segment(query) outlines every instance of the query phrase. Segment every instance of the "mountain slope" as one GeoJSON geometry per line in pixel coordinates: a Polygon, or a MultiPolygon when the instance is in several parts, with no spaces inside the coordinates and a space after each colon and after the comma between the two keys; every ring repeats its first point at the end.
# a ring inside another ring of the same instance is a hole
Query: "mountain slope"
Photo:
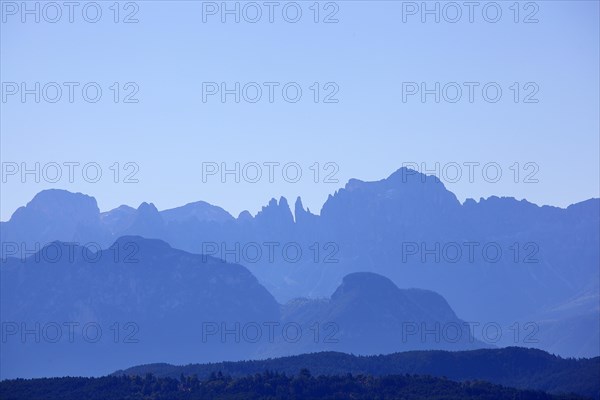
{"type": "Polygon", "coordinates": [[[137,360],[144,362],[168,359],[177,362],[189,362],[197,360],[238,359],[251,354],[254,348],[252,343],[221,342],[210,345],[202,340],[206,323],[224,323],[227,327],[257,321],[279,320],[279,306],[271,295],[246,268],[209,257],[195,255],[171,248],[166,242],[136,237],[122,237],[107,249],[98,251],[58,242],[50,245],[25,260],[10,258],[1,263],[1,311],[3,331],[9,333],[3,342],[0,358],[3,378],[19,376],[53,376],[67,374],[96,375],[137,360]],[[59,259],[49,254],[63,254],[59,259]]]}

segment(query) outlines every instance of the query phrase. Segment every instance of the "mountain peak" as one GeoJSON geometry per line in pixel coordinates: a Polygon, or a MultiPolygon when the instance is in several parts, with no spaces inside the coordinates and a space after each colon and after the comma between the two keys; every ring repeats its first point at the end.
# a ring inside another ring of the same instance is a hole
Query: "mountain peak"
{"type": "Polygon", "coordinates": [[[136,211],[131,224],[123,233],[129,235],[138,235],[150,238],[159,238],[164,237],[164,233],[165,223],[161,215],[154,204],[142,202],[136,211]]]}
{"type": "Polygon", "coordinates": [[[406,167],[401,167],[390,175],[387,180],[395,181],[399,181],[403,183],[425,183],[440,184],[443,186],[442,182],[434,175],[430,175],[424,174],[413,169],[406,167]]]}
{"type": "Polygon", "coordinates": [[[37,200],[45,200],[53,198],[60,198],[77,197],[94,198],[79,192],[72,192],[67,190],[61,189],[46,189],[37,193],[32,200],[33,202],[37,200]]]}
{"type": "Polygon", "coordinates": [[[74,193],[66,190],[58,189],[49,189],[38,192],[26,206],[27,209],[40,211],[47,215],[58,210],[65,211],[65,209],[68,213],[79,210],[84,210],[92,213],[99,214],[99,209],[95,198],[78,192],[74,193]]]}
{"type": "Polygon", "coordinates": [[[304,210],[302,201],[300,196],[298,196],[295,203],[295,211],[302,210],[304,210]]]}
{"type": "Polygon", "coordinates": [[[154,213],[158,213],[158,209],[156,207],[153,203],[142,202],[138,208],[138,212],[140,212],[147,213],[145,212],[154,213]]]}
{"type": "Polygon", "coordinates": [[[373,294],[386,297],[390,294],[401,291],[389,278],[379,274],[371,272],[356,272],[346,275],[343,279],[342,283],[333,294],[331,298],[334,299],[355,295],[372,297],[373,294]]]}
{"type": "Polygon", "coordinates": [[[438,178],[434,176],[428,176],[406,168],[401,168],[385,179],[377,181],[366,182],[355,179],[350,179],[343,189],[338,190],[334,196],[328,198],[322,209],[321,216],[332,220],[341,221],[358,216],[371,220],[379,218],[384,214],[388,218],[394,218],[406,222],[410,221],[431,224],[449,217],[461,204],[453,193],[447,190],[438,178]]]}
{"type": "Polygon", "coordinates": [[[240,212],[237,218],[237,220],[242,221],[249,221],[253,220],[253,216],[251,214],[248,210],[243,210],[245,211],[240,212]]]}
{"type": "Polygon", "coordinates": [[[256,216],[256,221],[265,221],[269,224],[275,224],[279,225],[284,224],[284,225],[289,224],[294,222],[291,210],[289,206],[286,198],[281,196],[279,202],[273,197],[269,202],[267,206],[263,206],[256,216]]]}
{"type": "Polygon", "coordinates": [[[233,217],[228,212],[221,208],[203,201],[195,201],[197,202],[188,203],[183,206],[161,211],[160,213],[166,222],[182,222],[192,220],[203,222],[217,222],[221,223],[233,220],[233,217]]]}
{"type": "MultiPolygon", "coordinates": [[[[45,241],[60,240],[68,241],[74,240],[82,227],[98,228],[100,221],[100,212],[95,198],[79,193],[74,193],[64,190],[54,189],[40,191],[26,206],[18,208],[13,214],[7,224],[9,231],[11,226],[16,228],[15,233],[20,234],[22,227],[27,226],[34,232],[43,237],[45,241]]],[[[19,240],[31,240],[31,238],[24,237],[19,240]]]]}
{"type": "Polygon", "coordinates": [[[358,288],[385,286],[392,287],[398,289],[398,287],[388,278],[380,274],[375,273],[371,272],[355,272],[347,275],[343,278],[342,285],[351,288],[357,287],[358,288]]]}
{"type": "Polygon", "coordinates": [[[125,235],[116,239],[114,243],[108,248],[117,248],[122,251],[131,250],[132,254],[140,251],[150,251],[155,252],[173,250],[172,246],[160,239],[153,239],[147,238],[137,235],[125,235]]]}

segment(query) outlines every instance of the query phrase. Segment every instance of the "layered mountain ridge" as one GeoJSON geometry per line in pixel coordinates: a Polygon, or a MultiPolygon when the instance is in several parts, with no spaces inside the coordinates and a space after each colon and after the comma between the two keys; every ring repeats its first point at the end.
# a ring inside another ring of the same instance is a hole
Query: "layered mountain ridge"
{"type": "Polygon", "coordinates": [[[1,314],[3,333],[0,356],[1,378],[73,375],[100,375],[130,364],[164,361],[175,363],[205,362],[298,354],[308,351],[343,350],[361,354],[389,353],[409,349],[439,348],[456,350],[485,347],[466,330],[460,341],[437,341],[430,337],[424,339],[414,331],[405,336],[405,322],[415,326],[442,324],[464,325],[444,299],[436,293],[424,290],[415,297],[414,290],[400,289],[387,278],[372,273],[350,274],[321,309],[310,306],[314,300],[307,300],[301,312],[291,304],[280,305],[245,267],[215,258],[174,249],[164,241],[125,235],[103,251],[79,246],[72,243],[54,242],[24,259],[6,258],[0,265],[1,314]],[[358,303],[367,306],[364,310],[357,310],[358,303]]]}
{"type": "MultiPolygon", "coordinates": [[[[599,283],[600,199],[591,199],[563,208],[536,205],[523,200],[493,196],[487,199],[460,201],[436,178],[402,168],[381,181],[365,182],[353,179],[328,198],[318,216],[304,209],[300,198],[296,199],[293,214],[287,199],[271,200],[255,217],[244,211],[236,219],[218,207],[197,203],[159,212],[153,205],[144,203],[137,209],[124,206],[100,214],[92,197],[60,191],[41,192],[28,205],[17,210],[10,221],[0,223],[3,243],[18,243],[18,248],[2,246],[2,254],[16,256],[23,244],[27,249],[56,240],[99,243],[102,248],[110,246],[118,236],[135,235],[164,240],[174,247],[193,253],[203,253],[246,266],[281,304],[298,297],[328,297],[342,282],[343,277],[355,272],[373,272],[387,277],[399,286],[429,289],[442,295],[465,320],[481,324],[496,323],[507,329],[512,326],[533,323],[538,327],[535,346],[567,356],[594,356],[600,354],[600,344],[595,340],[600,334],[597,311],[592,307],[570,307],[575,298],[591,298],[589,304],[598,304],[599,283]],[[570,326],[577,326],[577,340],[562,340],[575,334],[570,326]]],[[[498,345],[522,345],[508,334],[503,334],[498,345]]]]}

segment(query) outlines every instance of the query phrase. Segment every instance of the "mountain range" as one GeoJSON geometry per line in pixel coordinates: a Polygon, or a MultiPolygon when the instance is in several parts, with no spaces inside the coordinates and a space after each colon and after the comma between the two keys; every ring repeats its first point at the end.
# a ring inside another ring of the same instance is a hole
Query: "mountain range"
{"type": "Polygon", "coordinates": [[[371,272],[388,277],[396,286],[423,288],[439,293],[463,319],[478,327],[473,334],[476,338],[498,346],[517,345],[533,346],[565,356],[596,356],[600,354],[600,290],[599,251],[600,199],[591,199],[563,208],[536,205],[523,200],[495,196],[477,201],[470,199],[461,204],[439,179],[402,168],[383,180],[368,183],[353,179],[327,199],[318,216],[306,210],[298,197],[292,210],[286,198],[273,199],[254,216],[245,211],[235,218],[222,209],[204,202],[191,203],[175,209],[160,211],[151,203],[143,203],[137,208],[123,206],[101,213],[95,199],[86,195],[59,190],[43,191],[14,213],[10,220],[0,224],[3,257],[21,255],[21,249],[38,250],[54,240],[83,243],[93,242],[106,250],[121,236],[134,235],[163,240],[175,248],[246,266],[263,286],[283,305],[296,298],[309,297],[310,301],[298,301],[282,315],[301,315],[308,310],[330,316],[335,296],[322,304],[317,299],[328,296],[346,283],[343,278],[355,272],[371,272]],[[490,326],[500,333],[494,335],[482,328],[490,326]]]}
{"type": "Polygon", "coordinates": [[[280,305],[245,267],[202,255],[193,254],[173,248],[163,241],[135,236],[124,236],[106,249],[95,252],[71,243],[53,242],[26,259],[8,257],[0,265],[2,339],[0,356],[1,378],[77,375],[101,375],[129,365],[162,361],[181,363],[250,359],[326,350],[351,351],[357,354],[389,353],[402,350],[435,348],[459,350],[486,347],[472,336],[469,328],[440,295],[426,290],[400,289],[387,278],[373,273],[356,273],[348,275],[329,299],[295,299],[280,305]],[[438,334],[421,335],[421,329],[437,330],[438,334]]]}

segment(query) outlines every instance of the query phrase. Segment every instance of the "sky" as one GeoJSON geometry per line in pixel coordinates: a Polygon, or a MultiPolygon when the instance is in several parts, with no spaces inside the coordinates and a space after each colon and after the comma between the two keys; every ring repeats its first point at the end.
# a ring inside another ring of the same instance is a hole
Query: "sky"
{"type": "Polygon", "coordinates": [[[136,207],[143,201],[153,202],[160,211],[203,199],[236,215],[244,209],[255,213],[273,197],[302,198],[304,204],[317,214],[326,199],[350,179],[381,180],[405,165],[436,176],[461,200],[499,195],[562,207],[600,195],[599,88],[599,1],[473,2],[414,2],[388,1],[206,2],[198,1],[76,2],[72,10],[64,2],[2,1],[0,33],[1,84],[0,152],[2,176],[0,219],[4,221],[42,189],[59,188],[93,195],[102,212],[126,204],[136,207]]]}

